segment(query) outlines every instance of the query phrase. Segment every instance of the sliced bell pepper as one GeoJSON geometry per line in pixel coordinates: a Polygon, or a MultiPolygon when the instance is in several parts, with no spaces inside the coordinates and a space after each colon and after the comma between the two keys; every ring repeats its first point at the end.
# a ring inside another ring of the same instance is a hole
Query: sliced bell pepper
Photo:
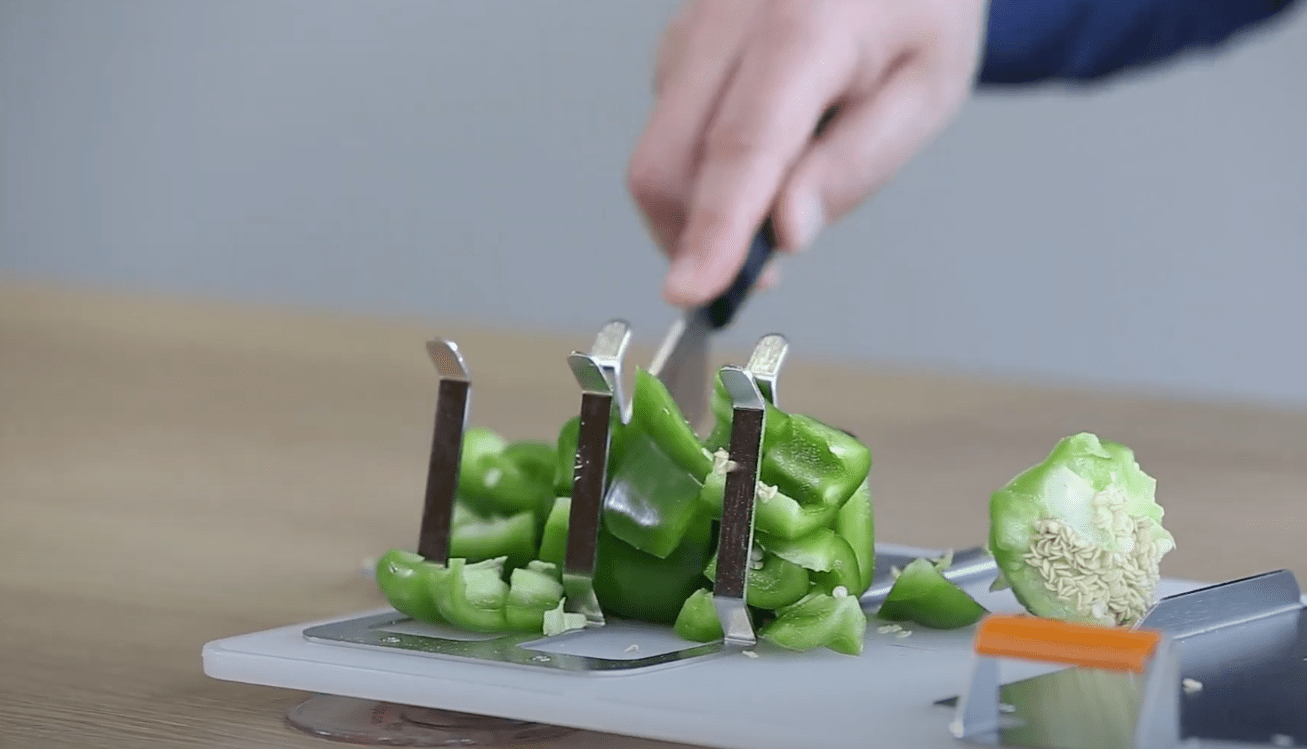
{"type": "Polygon", "coordinates": [[[712,455],[704,446],[662,382],[643,368],[637,370],[633,395],[630,427],[632,431],[643,433],[653,440],[667,457],[700,483],[712,469],[712,455]]]}
{"type": "Polygon", "coordinates": [[[716,538],[712,521],[700,515],[690,523],[681,541],[666,557],[660,558],[636,549],[603,529],[599,534],[594,589],[602,611],[615,617],[660,624],[673,624],[685,599],[702,585],[702,572],[710,556],[716,538]]]}
{"type": "Polygon", "coordinates": [[[878,617],[891,621],[911,621],[933,629],[955,629],[970,626],[980,620],[988,611],[965,591],[944,577],[942,570],[948,566],[947,558],[937,564],[923,558],[917,559],[907,565],[898,576],[878,611],[878,617]]]}
{"type": "Polygon", "coordinates": [[[456,505],[455,514],[451,529],[450,556],[462,558],[474,563],[498,557],[506,557],[505,567],[512,569],[523,566],[536,557],[537,550],[536,539],[537,515],[531,511],[524,511],[513,515],[485,518],[471,510],[456,505]]]}
{"type": "Polygon", "coordinates": [[[805,651],[824,646],[843,654],[858,655],[862,652],[867,622],[867,618],[856,597],[846,595],[831,595],[815,592],[777,612],[777,618],[762,627],[759,633],[760,637],[790,650],[805,651]]]}
{"type": "Polygon", "coordinates": [[[693,642],[711,642],[722,638],[724,634],[719,617],[715,608],[711,591],[700,588],[686,599],[674,623],[674,630],[681,638],[693,642]]]}
{"type": "Polygon", "coordinates": [[[875,530],[873,505],[869,481],[865,480],[839,511],[832,529],[850,545],[857,560],[859,572],[858,586],[849,588],[850,593],[859,597],[871,587],[875,571],[875,530]]]}
{"type": "MultiPolygon", "coordinates": [[[[758,549],[755,553],[747,578],[746,603],[750,606],[766,610],[774,610],[793,604],[810,592],[810,576],[808,570],[794,563],[758,549]]],[[[717,559],[715,554],[704,574],[707,578],[715,583],[717,559]]]]}
{"type": "Polygon", "coordinates": [[[447,575],[436,582],[432,593],[443,621],[467,631],[487,633],[502,632],[509,628],[504,611],[510,586],[502,579],[504,559],[498,558],[472,563],[460,558],[449,559],[447,575]]]}
{"type": "Polygon", "coordinates": [[[441,589],[448,569],[429,562],[416,553],[395,549],[381,556],[376,566],[376,577],[379,587],[389,604],[398,611],[417,621],[442,624],[443,620],[431,591],[441,589]]]}
{"type": "Polygon", "coordinates": [[[542,561],[553,564],[561,568],[565,561],[567,538],[569,525],[570,507],[571,500],[569,496],[560,496],[555,499],[545,523],[541,538],[538,557],[542,561]]]}
{"type": "MultiPolygon", "coordinates": [[[[601,528],[597,540],[595,573],[593,583],[597,599],[606,615],[645,622],[671,624],[688,596],[702,584],[701,575],[715,541],[712,521],[702,516],[692,522],[676,547],[664,559],[642,552],[601,528]]],[[[570,498],[561,497],[556,500],[545,527],[539,554],[541,560],[562,566],[566,552],[566,542],[569,525],[570,498]]]]}
{"type": "Polygon", "coordinates": [[[542,621],[542,630],[544,635],[551,637],[567,632],[584,628],[586,624],[586,618],[584,614],[566,612],[564,608],[564,602],[560,601],[557,606],[544,614],[542,621]]]}
{"type": "Polygon", "coordinates": [[[872,462],[870,450],[854,437],[808,416],[792,414],[786,423],[784,433],[769,450],[764,451],[761,461],[760,480],[776,486],[779,491],[805,506],[815,505],[841,507],[868,477],[872,462]]]}
{"type": "MultiPolygon", "coordinates": [[[[755,497],[754,523],[757,530],[782,539],[795,539],[830,525],[842,510],[832,505],[813,505],[803,506],[771,485],[759,482],[755,497]]],[[[724,500],[726,468],[729,462],[726,450],[719,450],[714,455],[714,468],[704,482],[699,497],[701,510],[713,519],[720,519],[724,500]]]]}
{"type": "Polygon", "coordinates": [[[478,444],[478,449],[465,454],[461,461],[458,490],[459,496],[471,508],[485,514],[512,514],[524,511],[536,512],[548,508],[548,501],[554,497],[553,483],[554,477],[552,449],[546,466],[542,461],[545,456],[537,443],[514,443],[494,452],[486,444],[478,444]]]}
{"type": "Polygon", "coordinates": [[[699,496],[703,488],[701,483],[663,451],[655,441],[643,432],[632,430],[626,435],[624,460],[611,485],[605,503],[603,520],[606,530],[637,549],[657,557],[665,558],[675,550],[690,526],[701,513],[699,496]]]}
{"type": "Polygon", "coordinates": [[[781,539],[756,532],[757,543],[767,552],[809,570],[814,590],[833,595],[841,587],[846,594],[856,591],[860,585],[861,575],[856,555],[847,541],[829,528],[823,528],[795,540],[781,539]]]}
{"type": "Polygon", "coordinates": [[[559,605],[563,598],[564,590],[559,580],[559,569],[554,565],[539,561],[532,561],[524,567],[513,570],[510,577],[510,584],[505,605],[505,617],[508,628],[523,632],[543,632],[543,623],[545,614],[559,605]]]}

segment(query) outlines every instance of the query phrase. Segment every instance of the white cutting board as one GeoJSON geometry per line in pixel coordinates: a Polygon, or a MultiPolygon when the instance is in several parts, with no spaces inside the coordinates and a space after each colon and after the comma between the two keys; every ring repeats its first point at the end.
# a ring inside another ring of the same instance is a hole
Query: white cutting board
{"type": "MultiPolygon", "coordinates": [[[[608,733],[728,749],[868,749],[953,749],[958,746],[947,729],[953,712],[931,703],[963,692],[969,676],[973,628],[946,632],[917,628],[906,638],[876,630],[884,622],[871,618],[862,655],[854,658],[824,650],[796,654],[760,643],[754,659],[737,653],[626,673],[588,674],[453,660],[398,651],[309,642],[302,631],[323,622],[305,623],[208,643],[202,651],[205,674],[218,679],[538,722],[608,733]]],[[[1009,592],[989,593],[989,579],[966,586],[969,592],[994,613],[1018,613],[1021,609],[1009,592]]],[[[1051,667],[1004,663],[1004,682],[1049,671],[1051,667]]],[[[1166,596],[1201,587],[1199,583],[1164,579],[1159,594],[1166,596]]],[[[557,652],[585,652],[564,637],[557,652]]],[[[340,621],[391,610],[382,608],[327,621],[340,621]]],[[[906,547],[879,547],[888,553],[906,547]]]]}

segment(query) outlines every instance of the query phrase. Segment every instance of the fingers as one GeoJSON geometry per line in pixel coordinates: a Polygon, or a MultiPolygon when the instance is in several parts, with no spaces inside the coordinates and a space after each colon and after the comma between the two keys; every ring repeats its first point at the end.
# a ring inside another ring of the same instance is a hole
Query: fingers
{"type": "Polygon", "coordinates": [[[750,240],[774,204],[777,192],[796,159],[806,149],[820,116],[844,92],[856,71],[857,49],[820,20],[820,14],[803,12],[810,5],[782,3],[779,11],[760,18],[718,111],[708,127],[688,213],[664,292],[670,303],[684,306],[701,304],[725,290],[743,262],[750,240]]]}
{"type": "Polygon", "coordinates": [[[875,95],[847,104],[822,137],[811,145],[789,175],[779,197],[774,216],[777,233],[786,246],[801,247],[811,243],[823,227],[843,217],[886,184],[919,150],[937,135],[966,93],[941,90],[941,85],[918,66],[908,64],[894,69],[875,95]]]}
{"type": "Polygon", "coordinates": [[[746,34],[760,0],[730,0],[726,2],[699,2],[687,6],[673,23],[664,42],[655,74],[656,103],[628,165],[628,187],[653,238],[669,254],[673,254],[685,220],[686,204],[702,133],[735,65],[746,34]]]}

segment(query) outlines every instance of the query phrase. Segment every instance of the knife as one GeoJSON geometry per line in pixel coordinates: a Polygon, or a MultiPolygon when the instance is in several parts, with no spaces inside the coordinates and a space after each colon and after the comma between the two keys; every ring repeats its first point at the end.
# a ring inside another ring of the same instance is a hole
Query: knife
{"type": "Polygon", "coordinates": [[[776,246],[775,230],[772,219],[768,218],[752,241],[743,266],[729,287],[719,296],[701,307],[689,309],[672,324],[648,370],[663,383],[692,426],[700,426],[706,413],[711,379],[709,360],[711,335],[731,324],[759,279],[776,246]]]}

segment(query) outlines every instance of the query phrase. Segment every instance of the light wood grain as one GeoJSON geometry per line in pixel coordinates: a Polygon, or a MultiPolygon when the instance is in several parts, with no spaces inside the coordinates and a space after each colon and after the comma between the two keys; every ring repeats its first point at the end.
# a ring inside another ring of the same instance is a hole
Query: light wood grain
{"type": "MultiPolygon", "coordinates": [[[[572,337],[488,331],[462,325],[383,321],[9,284],[0,290],[0,747],[328,747],[282,727],[281,714],[303,696],[209,680],[201,673],[200,647],[212,639],[374,607],[381,599],[357,569],[362,559],[415,541],[435,378],[421,345],[432,333],[454,337],[466,350],[476,383],[473,420],[517,437],[548,437],[575,410],[576,394],[563,355],[589,344],[590,331],[572,337]]],[[[805,360],[797,340],[780,392],[785,405],[838,423],[857,433],[874,448],[878,533],[882,540],[936,547],[973,545],[984,538],[988,492],[1045,455],[1057,438],[1087,429],[1134,446],[1146,470],[1155,475],[1179,548],[1166,561],[1169,575],[1216,580],[1282,567],[1307,574],[1307,553],[1302,550],[1307,415],[1039,389],[969,379],[882,372],[805,360]]],[[[611,737],[587,736],[564,745],[655,746],[611,737]]]]}

